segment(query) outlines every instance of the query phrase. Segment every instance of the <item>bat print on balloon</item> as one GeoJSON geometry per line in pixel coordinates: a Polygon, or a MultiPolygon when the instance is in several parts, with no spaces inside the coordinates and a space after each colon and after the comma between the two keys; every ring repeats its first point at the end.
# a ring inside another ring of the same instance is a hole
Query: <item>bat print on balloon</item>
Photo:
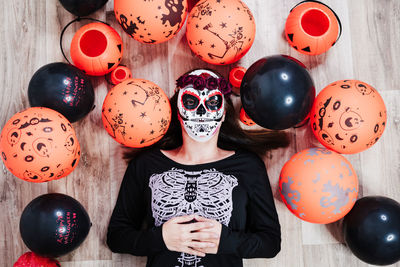
{"type": "Polygon", "coordinates": [[[250,48],[254,40],[255,34],[255,26],[254,19],[250,10],[241,0],[231,0],[227,1],[217,0],[206,0],[196,4],[190,13],[187,24],[187,39],[190,47],[195,54],[208,63],[221,65],[233,63],[241,58],[250,48]]]}
{"type": "Polygon", "coordinates": [[[136,0],[130,1],[114,0],[114,9],[117,20],[125,32],[137,41],[144,43],[160,43],[168,40],[175,36],[182,26],[187,14],[187,0],[168,0],[150,1],[136,0]]]}
{"type": "Polygon", "coordinates": [[[171,115],[171,111],[168,98],[162,90],[155,84],[149,81],[138,79],[127,79],[110,90],[104,101],[102,111],[102,116],[103,124],[108,133],[117,141],[125,146],[134,147],[142,147],[150,145],[162,138],[169,126],[171,115]]]}
{"type": "Polygon", "coordinates": [[[80,157],[80,146],[78,142],[72,126],[67,119],[57,112],[48,108],[34,107],[18,113],[13,116],[6,124],[3,129],[0,140],[2,156],[4,162],[8,169],[17,177],[27,181],[36,182],[44,182],[61,178],[69,174],[76,166],[80,157]]]}
{"type": "Polygon", "coordinates": [[[312,130],[319,141],[324,145],[336,152],[350,154],[362,151],[373,145],[380,137],[383,133],[386,123],[386,109],[383,101],[380,95],[374,88],[367,84],[356,80],[344,80],[332,83],[322,90],[316,99],[310,116],[311,120],[312,130]]]}

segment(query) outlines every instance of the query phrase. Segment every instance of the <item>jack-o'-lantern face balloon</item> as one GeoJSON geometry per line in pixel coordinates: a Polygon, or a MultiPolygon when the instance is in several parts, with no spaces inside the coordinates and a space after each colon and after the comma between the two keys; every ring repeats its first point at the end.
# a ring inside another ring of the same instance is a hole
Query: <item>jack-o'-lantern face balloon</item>
{"type": "Polygon", "coordinates": [[[244,2],[237,0],[206,0],[204,1],[199,1],[193,8],[189,14],[188,19],[186,36],[190,47],[193,52],[203,60],[209,63],[220,65],[230,64],[237,61],[247,53],[253,43],[255,35],[255,24],[253,16],[251,12],[244,2]]]}
{"type": "Polygon", "coordinates": [[[325,146],[339,153],[350,154],[361,152],[376,143],[382,134],[386,125],[386,108],[382,98],[379,94],[372,86],[357,80],[341,80],[333,83],[329,85],[320,92],[315,101],[310,115],[310,119],[313,132],[319,141],[325,146]]]}
{"type": "Polygon", "coordinates": [[[51,109],[40,107],[33,107],[16,114],[7,122],[2,131],[0,139],[0,148],[4,164],[15,176],[26,181],[39,183],[61,178],[67,175],[75,169],[80,157],[80,147],[73,128],[67,119],[59,113],[51,109]]]}
{"type": "Polygon", "coordinates": [[[148,146],[156,142],[162,138],[168,129],[171,118],[171,110],[169,101],[162,89],[155,84],[149,81],[141,79],[128,79],[112,88],[107,95],[104,101],[102,111],[102,117],[103,125],[109,134],[118,142],[129,147],[143,147],[148,146]]]}
{"type": "Polygon", "coordinates": [[[136,40],[145,43],[155,44],[164,42],[175,36],[179,31],[183,25],[187,14],[187,0],[153,0],[149,1],[137,0],[131,0],[127,1],[123,0],[114,0],[114,11],[118,22],[126,33],[136,40]]]}

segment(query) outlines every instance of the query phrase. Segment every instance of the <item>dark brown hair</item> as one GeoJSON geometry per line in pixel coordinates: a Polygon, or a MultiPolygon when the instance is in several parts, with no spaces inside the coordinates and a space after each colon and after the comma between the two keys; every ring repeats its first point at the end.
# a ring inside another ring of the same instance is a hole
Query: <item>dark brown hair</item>
{"type": "MultiPolygon", "coordinates": [[[[240,149],[252,151],[262,156],[269,150],[289,146],[289,138],[285,132],[262,129],[258,130],[246,130],[241,127],[239,123],[238,113],[236,111],[230,96],[225,95],[225,111],[226,109],[225,119],[222,123],[218,138],[218,147],[227,150],[235,150],[240,149]]],[[[171,120],[169,128],[164,137],[154,144],[146,149],[157,147],[163,150],[169,150],[177,148],[181,146],[183,142],[182,137],[182,131],[180,123],[178,119],[178,112],[177,105],[178,91],[170,98],[171,110],[171,120]]],[[[140,151],[145,149],[128,149],[124,154],[125,159],[130,160],[140,151]]]]}

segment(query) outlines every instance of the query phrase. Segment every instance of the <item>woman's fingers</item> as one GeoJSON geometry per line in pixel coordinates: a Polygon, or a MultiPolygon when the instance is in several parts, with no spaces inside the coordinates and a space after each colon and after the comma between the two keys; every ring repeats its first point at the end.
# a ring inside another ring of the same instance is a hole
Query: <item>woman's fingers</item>
{"type": "Polygon", "coordinates": [[[213,219],[209,219],[196,214],[193,216],[195,216],[194,219],[199,222],[211,222],[215,221],[213,219]]]}
{"type": "Polygon", "coordinates": [[[192,223],[186,226],[187,228],[190,232],[197,231],[203,229],[211,228],[214,227],[214,224],[210,222],[194,222],[196,223],[192,223]]]}
{"type": "Polygon", "coordinates": [[[204,242],[192,241],[188,243],[188,247],[199,249],[200,248],[209,248],[217,246],[214,244],[216,243],[208,242],[204,242]]]}
{"type": "Polygon", "coordinates": [[[199,241],[214,239],[218,238],[218,235],[214,233],[210,232],[209,232],[203,231],[205,232],[195,232],[190,234],[192,240],[201,240],[199,241]]]}
{"type": "Polygon", "coordinates": [[[183,223],[188,222],[194,219],[195,217],[195,215],[193,214],[189,215],[186,215],[172,218],[173,222],[176,223],[183,223]]]}
{"type": "Polygon", "coordinates": [[[183,252],[189,254],[198,256],[203,257],[205,256],[205,253],[198,251],[195,250],[189,247],[188,247],[186,248],[181,252],[183,252]]]}

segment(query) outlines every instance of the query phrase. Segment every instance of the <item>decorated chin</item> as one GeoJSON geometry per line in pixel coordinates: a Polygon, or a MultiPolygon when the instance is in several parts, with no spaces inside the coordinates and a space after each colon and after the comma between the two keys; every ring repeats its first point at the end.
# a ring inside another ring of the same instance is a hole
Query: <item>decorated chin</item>
{"type": "Polygon", "coordinates": [[[189,84],[179,90],[177,107],[179,111],[179,118],[184,129],[191,138],[199,142],[206,142],[218,133],[218,130],[221,125],[224,112],[224,100],[223,95],[218,88],[207,88],[207,82],[210,82],[209,78],[217,80],[218,76],[213,72],[205,70],[197,70],[191,73],[194,82],[189,84]],[[198,74],[199,79],[193,76],[198,74]],[[200,71],[202,73],[196,73],[196,71],[200,71]],[[201,89],[195,89],[195,87],[201,89]]]}
{"type": "Polygon", "coordinates": [[[194,140],[198,142],[205,142],[209,141],[212,137],[216,135],[220,126],[222,122],[222,121],[211,124],[212,123],[198,123],[190,121],[183,121],[181,117],[180,116],[180,120],[182,120],[182,124],[184,129],[188,135],[190,137],[194,140]]]}

